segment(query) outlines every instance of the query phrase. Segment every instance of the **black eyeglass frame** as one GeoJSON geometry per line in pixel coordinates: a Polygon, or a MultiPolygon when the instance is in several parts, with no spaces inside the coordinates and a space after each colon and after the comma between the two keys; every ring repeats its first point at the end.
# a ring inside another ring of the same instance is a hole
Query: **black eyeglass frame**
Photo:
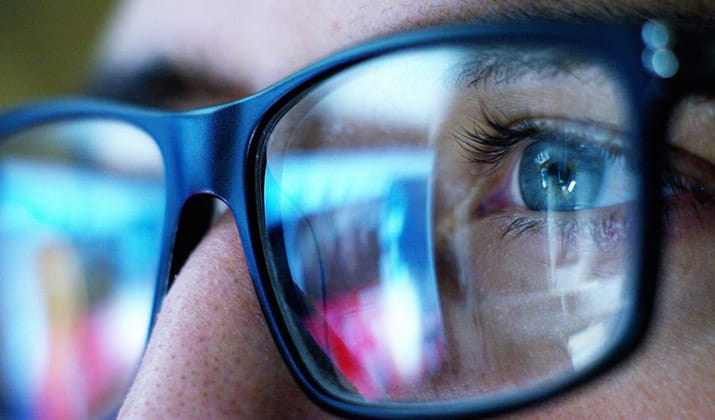
{"type": "Polygon", "coordinates": [[[433,418],[491,415],[535,403],[582,383],[611,368],[634,350],[644,335],[652,312],[660,239],[660,182],[642,182],[639,188],[642,199],[638,205],[640,241],[635,252],[638,279],[634,285],[634,301],[627,316],[630,320],[612,349],[595,365],[579,374],[513,395],[469,401],[430,403],[356,403],[331,395],[310,373],[291,338],[285,316],[281,313],[272,279],[278,271],[267,248],[267,230],[264,220],[263,182],[266,163],[266,142],[273,126],[295,101],[320,82],[357,63],[403,49],[443,45],[499,45],[533,43],[563,47],[595,56],[612,67],[624,83],[635,120],[633,137],[639,141],[638,167],[642,169],[643,180],[659,180],[663,150],[665,123],[654,118],[658,113],[657,105],[664,92],[660,81],[643,67],[641,57],[644,47],[639,26],[623,26],[593,23],[577,25],[553,22],[531,24],[473,25],[441,27],[398,35],[368,43],[328,58],[253,96],[225,104],[184,112],[167,112],[90,99],[72,99],[25,106],[0,115],[0,138],[30,127],[53,122],[80,119],[109,119],[126,122],[146,132],[159,146],[165,165],[167,198],[159,268],[153,314],[157,313],[167,289],[174,241],[182,207],[193,195],[208,194],[224,200],[233,212],[252,279],[270,331],[289,369],[300,386],[313,401],[330,411],[343,415],[374,418],[433,418]]]}

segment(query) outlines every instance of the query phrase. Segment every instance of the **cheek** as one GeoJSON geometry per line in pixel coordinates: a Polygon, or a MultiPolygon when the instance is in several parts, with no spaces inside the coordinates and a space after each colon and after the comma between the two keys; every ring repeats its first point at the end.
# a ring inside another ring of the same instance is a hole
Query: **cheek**
{"type": "Polygon", "coordinates": [[[485,392],[502,390],[508,386],[536,382],[576,369],[598,354],[599,346],[605,343],[624,304],[623,289],[628,279],[624,209],[594,212],[586,217],[555,215],[552,222],[546,223],[541,215],[531,216],[538,226],[515,233],[507,233],[509,226],[523,219],[521,213],[504,211],[482,216],[473,210],[480,207],[477,201],[492,184],[475,185],[464,194],[454,194],[459,182],[444,182],[446,175],[438,183],[450,187],[435,190],[435,253],[451,371],[460,373],[455,381],[485,392]],[[613,223],[600,223],[607,219],[613,223]]]}
{"type": "Polygon", "coordinates": [[[696,358],[706,357],[715,350],[715,294],[715,258],[715,205],[707,205],[699,208],[697,212],[690,210],[681,210],[673,216],[667,227],[664,246],[665,250],[661,264],[660,301],[656,315],[655,331],[663,331],[675,347],[685,346],[685,350],[692,350],[690,356],[696,358]],[[710,351],[704,353],[705,348],[710,351]]]}
{"type": "Polygon", "coordinates": [[[715,410],[715,365],[711,362],[715,349],[715,270],[715,227],[712,222],[714,215],[704,207],[699,213],[679,213],[668,225],[655,315],[645,342],[635,355],[626,361],[625,365],[583,389],[565,395],[534,410],[523,412],[523,418],[582,418],[584,413],[602,410],[611,418],[710,418],[715,410]]]}

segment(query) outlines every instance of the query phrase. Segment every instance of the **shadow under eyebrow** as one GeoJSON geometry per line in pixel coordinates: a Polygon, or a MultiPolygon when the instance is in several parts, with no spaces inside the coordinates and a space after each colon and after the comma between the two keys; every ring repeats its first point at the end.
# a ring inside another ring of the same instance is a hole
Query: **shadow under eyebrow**
{"type": "Polygon", "coordinates": [[[121,72],[115,71],[102,71],[89,84],[88,93],[94,96],[140,105],[155,107],[163,107],[170,105],[172,101],[185,97],[192,89],[177,69],[170,65],[162,62],[154,62],[134,71],[121,72]]]}

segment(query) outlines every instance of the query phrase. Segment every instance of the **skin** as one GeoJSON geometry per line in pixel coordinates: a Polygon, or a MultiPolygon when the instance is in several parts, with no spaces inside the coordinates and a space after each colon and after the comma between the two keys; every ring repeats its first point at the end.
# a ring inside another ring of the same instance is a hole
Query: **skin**
{"type": "MultiPolygon", "coordinates": [[[[715,7],[700,1],[574,1],[459,1],[405,2],[400,0],[366,1],[270,1],[213,0],[205,2],[174,1],[170,6],[159,0],[133,0],[122,3],[103,43],[102,68],[118,72],[132,72],[158,59],[178,69],[194,89],[166,106],[184,108],[233,99],[258,91],[326,55],[359,42],[382,35],[443,22],[496,18],[523,14],[568,16],[575,14],[617,19],[666,14],[676,21],[704,27],[715,14],[715,7]]],[[[233,219],[230,214],[218,221],[189,259],[166,298],[138,374],[121,411],[120,418],[309,418],[330,417],[306,398],[289,375],[272,342],[257,303],[233,219]]],[[[702,418],[715,411],[715,375],[711,356],[715,350],[714,270],[715,230],[713,204],[704,205],[699,215],[688,211],[688,197],[674,198],[675,220],[669,232],[662,289],[654,328],[640,351],[619,369],[582,388],[537,407],[514,414],[528,418],[702,418]]],[[[697,125],[683,117],[673,141],[686,156],[679,164],[708,186],[714,151],[698,133],[713,120],[697,125]]],[[[711,105],[699,103],[690,105],[704,107],[712,115],[711,105]]]]}

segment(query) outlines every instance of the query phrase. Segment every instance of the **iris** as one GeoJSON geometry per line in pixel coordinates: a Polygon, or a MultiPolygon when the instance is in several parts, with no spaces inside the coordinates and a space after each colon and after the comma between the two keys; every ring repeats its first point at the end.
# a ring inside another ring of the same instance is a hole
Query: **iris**
{"type": "Polygon", "coordinates": [[[523,152],[519,165],[518,182],[522,198],[527,208],[538,211],[572,211],[597,207],[599,203],[607,167],[607,155],[603,149],[579,142],[559,139],[541,139],[527,146],[523,152]]]}

